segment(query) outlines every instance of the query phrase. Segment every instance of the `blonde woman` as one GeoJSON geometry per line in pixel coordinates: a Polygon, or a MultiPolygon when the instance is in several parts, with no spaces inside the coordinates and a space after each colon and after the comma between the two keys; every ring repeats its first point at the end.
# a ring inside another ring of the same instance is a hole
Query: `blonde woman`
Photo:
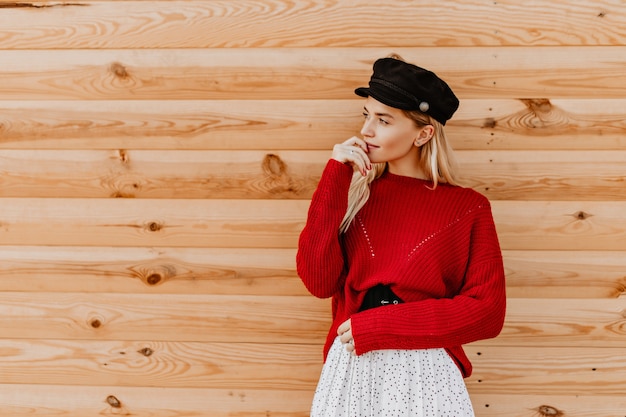
{"type": "Polygon", "coordinates": [[[466,343],[497,336],[502,329],[506,303],[503,262],[489,201],[474,190],[459,186],[450,148],[443,127],[458,108],[459,101],[449,86],[434,73],[393,56],[376,60],[368,87],[356,88],[355,93],[364,98],[362,134],[335,145],[312,199],[306,224],[300,236],[297,257],[297,271],[310,293],[321,298],[332,297],[332,323],[324,349],[324,365],[312,404],[311,417],[441,417],[462,417],[475,416],[463,378],[471,375],[471,364],[462,347],[466,343]]]}

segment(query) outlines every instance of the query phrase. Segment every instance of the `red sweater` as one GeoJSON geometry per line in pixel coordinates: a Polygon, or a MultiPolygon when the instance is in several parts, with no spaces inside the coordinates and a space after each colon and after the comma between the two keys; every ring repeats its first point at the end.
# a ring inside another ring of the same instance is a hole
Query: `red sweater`
{"type": "Polygon", "coordinates": [[[297,257],[297,271],[308,290],[315,296],[322,298],[332,297],[332,323],[324,349],[325,359],[341,323],[351,318],[353,336],[357,354],[380,349],[412,349],[445,348],[457,364],[465,378],[472,373],[471,363],[460,345],[497,336],[502,329],[505,313],[505,286],[503,262],[489,202],[485,197],[471,189],[441,183],[433,191],[431,182],[387,173],[372,183],[370,197],[345,234],[339,234],[338,229],[347,209],[347,197],[353,171],[350,166],[330,159],[312,199],[306,224],[300,236],[297,257]],[[390,285],[392,289],[405,303],[358,312],[366,291],[377,284],[390,285]]]}

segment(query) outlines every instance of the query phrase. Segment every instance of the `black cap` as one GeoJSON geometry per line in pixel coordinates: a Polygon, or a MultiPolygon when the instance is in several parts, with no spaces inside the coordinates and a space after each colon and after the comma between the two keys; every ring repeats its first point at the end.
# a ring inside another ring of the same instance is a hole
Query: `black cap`
{"type": "Polygon", "coordinates": [[[355,93],[362,97],[370,96],[386,105],[403,110],[418,110],[429,115],[444,125],[452,116],[459,106],[459,101],[449,86],[434,73],[418,66],[393,58],[381,58],[374,63],[373,72],[368,87],[356,88],[355,93]]]}

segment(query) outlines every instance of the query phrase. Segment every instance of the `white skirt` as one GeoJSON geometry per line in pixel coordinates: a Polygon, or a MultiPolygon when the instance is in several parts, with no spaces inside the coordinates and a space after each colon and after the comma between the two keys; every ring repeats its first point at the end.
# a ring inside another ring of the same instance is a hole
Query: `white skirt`
{"type": "Polygon", "coordinates": [[[444,349],[404,350],[378,350],[355,356],[348,352],[337,337],[330,350],[322,371],[312,404],[311,417],[474,417],[473,408],[461,372],[448,354],[444,349]]]}

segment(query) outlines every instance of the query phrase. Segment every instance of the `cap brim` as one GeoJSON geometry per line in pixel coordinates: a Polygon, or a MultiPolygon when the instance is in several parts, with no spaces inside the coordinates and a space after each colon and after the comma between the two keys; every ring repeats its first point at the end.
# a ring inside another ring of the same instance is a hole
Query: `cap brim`
{"type": "Polygon", "coordinates": [[[368,97],[370,94],[370,92],[369,88],[365,87],[360,87],[356,89],[355,90],[355,94],[361,97],[368,97]]]}
{"type": "Polygon", "coordinates": [[[413,102],[400,101],[395,98],[393,92],[388,92],[383,89],[362,87],[355,89],[355,94],[362,97],[371,97],[380,102],[388,106],[404,110],[414,110],[415,106],[413,102]]]}

